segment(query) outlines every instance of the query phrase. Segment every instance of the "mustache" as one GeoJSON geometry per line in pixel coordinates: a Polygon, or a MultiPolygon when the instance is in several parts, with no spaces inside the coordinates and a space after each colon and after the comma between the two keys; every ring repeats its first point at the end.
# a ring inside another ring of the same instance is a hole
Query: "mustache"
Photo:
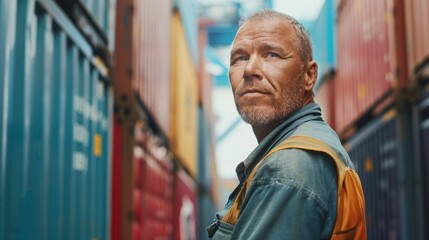
{"type": "Polygon", "coordinates": [[[258,93],[267,94],[271,93],[271,90],[265,86],[257,86],[253,85],[251,86],[244,86],[237,89],[236,90],[236,94],[239,96],[249,93],[258,93]]]}

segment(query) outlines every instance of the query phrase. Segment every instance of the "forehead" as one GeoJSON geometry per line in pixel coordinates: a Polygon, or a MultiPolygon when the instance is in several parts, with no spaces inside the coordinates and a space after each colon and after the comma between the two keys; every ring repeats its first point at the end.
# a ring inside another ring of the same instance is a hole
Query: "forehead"
{"type": "Polygon", "coordinates": [[[271,41],[285,44],[294,43],[296,40],[296,34],[294,30],[292,25],[285,20],[281,20],[276,18],[267,18],[269,19],[255,20],[251,20],[243,24],[239,29],[234,40],[233,45],[241,44],[244,42],[267,41],[271,41]]]}

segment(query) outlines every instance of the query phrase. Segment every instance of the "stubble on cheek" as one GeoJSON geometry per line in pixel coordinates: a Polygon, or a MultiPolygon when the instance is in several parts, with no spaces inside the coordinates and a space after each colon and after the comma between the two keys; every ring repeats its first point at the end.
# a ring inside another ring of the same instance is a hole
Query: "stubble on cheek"
{"type": "Polygon", "coordinates": [[[304,88],[302,84],[301,77],[303,76],[299,76],[293,81],[293,85],[283,89],[282,90],[277,98],[270,94],[271,101],[263,101],[262,98],[259,102],[256,98],[253,102],[243,102],[243,99],[238,100],[235,96],[235,101],[237,109],[239,113],[243,120],[253,126],[262,126],[286,119],[293,113],[301,107],[304,93],[304,88]]]}

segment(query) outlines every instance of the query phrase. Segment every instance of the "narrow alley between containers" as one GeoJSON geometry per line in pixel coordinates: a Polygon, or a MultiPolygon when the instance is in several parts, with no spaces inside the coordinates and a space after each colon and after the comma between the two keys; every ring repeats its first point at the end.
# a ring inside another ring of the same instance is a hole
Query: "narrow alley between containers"
{"type": "Polygon", "coordinates": [[[366,232],[369,240],[421,240],[429,238],[429,51],[429,0],[300,0],[0,0],[0,178],[0,240],[54,240],[109,239],[113,240],[170,239],[184,240],[209,239],[206,228],[213,223],[216,213],[222,210],[230,195],[239,184],[235,169],[258,144],[251,127],[241,119],[236,109],[229,79],[230,50],[241,19],[261,9],[270,9],[294,16],[306,29],[312,41],[313,57],[318,64],[318,77],[314,88],[315,100],[321,107],[324,121],[336,132],[359,174],[365,198],[366,232]]]}

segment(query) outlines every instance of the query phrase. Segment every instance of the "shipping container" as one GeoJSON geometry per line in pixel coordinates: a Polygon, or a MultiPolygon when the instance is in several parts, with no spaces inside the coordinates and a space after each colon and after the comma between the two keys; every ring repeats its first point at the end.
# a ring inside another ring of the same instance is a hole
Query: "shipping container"
{"type": "Polygon", "coordinates": [[[131,239],[132,229],[132,220],[128,217],[133,211],[133,168],[134,146],[135,138],[134,133],[135,125],[135,121],[124,118],[117,113],[114,114],[113,139],[112,162],[112,188],[111,197],[112,201],[111,206],[111,213],[112,218],[110,231],[111,231],[111,240],[127,239],[131,239]]]}
{"type": "Polygon", "coordinates": [[[173,236],[173,208],[174,166],[172,154],[167,150],[165,139],[155,134],[149,123],[141,121],[125,121],[115,117],[113,168],[114,168],[113,175],[114,187],[112,193],[112,239],[171,239],[173,236]]]}
{"type": "Polygon", "coordinates": [[[198,34],[199,36],[198,29],[198,18],[196,0],[175,0],[174,3],[180,14],[182,20],[183,28],[185,33],[189,51],[195,68],[198,68],[201,63],[201,59],[199,58],[198,49],[198,34]]]}
{"type": "Polygon", "coordinates": [[[180,240],[184,239],[191,240],[197,240],[197,207],[196,203],[197,193],[197,186],[193,178],[187,174],[183,168],[179,167],[176,171],[175,177],[174,192],[175,190],[174,199],[174,224],[175,238],[173,239],[180,240]]]}
{"type": "Polygon", "coordinates": [[[127,0],[121,0],[116,3],[116,23],[115,58],[114,62],[115,66],[114,78],[115,86],[115,109],[117,109],[119,115],[129,119],[137,119],[139,118],[137,109],[141,109],[156,122],[163,134],[170,137],[171,131],[171,60],[171,26],[172,4],[172,0],[162,0],[158,1],[146,0],[141,1],[127,0]]]}
{"type": "Polygon", "coordinates": [[[212,129],[214,128],[214,120],[212,104],[213,79],[213,76],[207,72],[206,67],[208,62],[205,56],[205,50],[208,46],[208,38],[206,29],[202,26],[200,26],[198,34],[198,58],[200,63],[198,66],[198,102],[202,107],[204,111],[205,117],[209,123],[212,129]]]}
{"type": "Polygon", "coordinates": [[[418,176],[415,165],[418,161],[413,150],[413,140],[411,132],[411,119],[410,108],[404,109],[392,108],[375,118],[356,133],[345,145],[360,177],[365,197],[367,232],[368,239],[425,239],[423,235],[424,229],[422,225],[423,220],[423,204],[419,196],[421,192],[421,180],[418,176]]]}
{"type": "Polygon", "coordinates": [[[408,69],[410,75],[414,80],[414,75],[419,73],[425,65],[426,67],[429,59],[429,29],[426,23],[429,22],[429,4],[427,0],[405,0],[406,20],[406,29],[407,47],[408,69]]]}
{"type": "Polygon", "coordinates": [[[89,43],[54,1],[29,0],[25,1],[0,1],[0,61],[2,93],[2,128],[0,198],[0,239],[108,239],[110,192],[110,140],[112,91],[107,74],[108,70],[89,43]]]}
{"type": "MultiPolygon", "coordinates": [[[[131,239],[133,234],[147,235],[148,230],[142,228],[150,225],[150,228],[159,228],[159,224],[150,219],[149,225],[137,224],[129,216],[133,211],[134,181],[133,151],[136,138],[134,129],[138,120],[142,119],[155,135],[161,138],[164,146],[168,146],[166,138],[171,135],[171,64],[171,30],[172,0],[155,1],[147,0],[142,1],[126,0],[116,2],[116,31],[114,64],[115,68],[114,74],[115,94],[115,126],[114,135],[115,143],[113,151],[114,159],[112,198],[112,225],[111,229],[112,239],[131,239]]],[[[149,197],[149,202],[155,198],[149,197]]],[[[144,177],[141,181],[147,181],[144,177]]]]}
{"type": "Polygon", "coordinates": [[[172,95],[171,97],[172,111],[171,115],[172,119],[172,131],[170,145],[175,156],[184,166],[194,179],[196,178],[197,164],[197,144],[198,118],[197,114],[198,102],[198,90],[197,71],[194,67],[186,39],[180,15],[176,12],[173,17],[172,22],[171,44],[172,54],[171,58],[172,70],[172,95]]]}
{"type": "Polygon", "coordinates": [[[196,178],[197,182],[201,185],[204,191],[210,191],[212,182],[212,168],[211,163],[213,160],[212,158],[213,154],[211,153],[212,149],[211,147],[214,143],[213,144],[212,132],[207,121],[204,116],[204,111],[200,106],[198,109],[198,166],[196,178]]]}
{"type": "Polygon", "coordinates": [[[429,235],[429,204],[428,206],[429,198],[429,132],[429,85],[426,81],[420,91],[420,98],[414,108],[414,115],[416,120],[413,125],[414,125],[414,133],[416,137],[414,152],[417,153],[418,157],[421,161],[416,164],[415,169],[419,169],[422,171],[418,171],[417,178],[421,179],[422,185],[422,200],[425,204],[424,205],[425,209],[423,210],[424,214],[424,221],[421,222],[422,228],[425,229],[424,235],[426,240],[429,235]]]}
{"type": "Polygon", "coordinates": [[[322,112],[322,117],[326,123],[330,125],[336,131],[335,118],[335,84],[335,75],[336,74],[332,73],[327,75],[322,79],[320,80],[318,88],[315,94],[315,102],[319,104],[321,108],[322,112]]]}
{"type": "Polygon", "coordinates": [[[92,0],[55,0],[71,18],[76,25],[78,25],[78,28],[84,28],[90,25],[94,25],[98,28],[97,31],[101,31],[100,34],[107,36],[109,31],[111,30],[109,24],[109,18],[110,8],[114,6],[116,0],[100,0],[96,1],[92,0]]]}
{"type": "Polygon", "coordinates": [[[109,50],[112,50],[113,45],[110,43],[114,34],[114,9],[116,0],[100,0],[96,1],[90,0],[54,0],[68,16],[73,23],[95,50],[101,58],[110,64],[110,55],[109,50]]]}
{"type": "Polygon", "coordinates": [[[208,239],[208,235],[206,229],[212,222],[217,209],[218,197],[217,173],[214,152],[214,145],[213,130],[205,117],[204,109],[199,106],[198,113],[198,164],[197,181],[198,185],[197,212],[198,219],[197,224],[197,239],[208,239]]]}
{"type": "Polygon", "coordinates": [[[315,90],[317,91],[319,85],[324,77],[332,73],[336,66],[336,54],[335,31],[335,17],[336,9],[334,4],[334,0],[326,0],[318,16],[312,25],[308,30],[312,42],[313,48],[313,59],[317,62],[318,66],[318,79],[316,83],[315,90]]]}
{"type": "Polygon", "coordinates": [[[133,239],[173,239],[173,230],[174,192],[176,189],[172,155],[163,145],[161,140],[150,132],[144,124],[138,124],[136,128],[136,143],[134,149],[134,165],[133,169],[134,173],[133,202],[133,239]]]}
{"type": "MultiPolygon", "coordinates": [[[[132,35],[132,60],[129,66],[129,73],[132,77],[133,88],[148,111],[158,124],[164,134],[170,137],[172,132],[171,128],[173,115],[171,116],[172,93],[171,78],[171,42],[173,38],[170,31],[172,22],[172,0],[145,0],[141,1],[133,1],[126,5],[123,13],[123,17],[118,20],[117,24],[127,24],[132,19],[134,25],[130,28],[132,35]]],[[[126,86],[130,82],[122,81],[119,84],[126,86]]],[[[121,39],[124,35],[117,35],[117,41],[121,41],[121,39]]],[[[130,32],[124,32],[126,36],[130,32]]]]}
{"type": "Polygon", "coordinates": [[[405,45],[404,8],[402,0],[382,1],[375,1],[367,0],[357,1],[343,0],[338,9],[336,22],[337,62],[337,74],[335,87],[336,97],[336,122],[340,135],[357,121],[369,112],[373,107],[393,94],[398,94],[408,85],[405,45]]]}
{"type": "Polygon", "coordinates": [[[197,239],[202,240],[209,240],[208,234],[206,229],[209,225],[213,224],[215,218],[215,214],[218,210],[218,209],[211,195],[205,194],[200,192],[199,194],[198,192],[197,206],[198,220],[196,225],[197,229],[197,239]]]}

